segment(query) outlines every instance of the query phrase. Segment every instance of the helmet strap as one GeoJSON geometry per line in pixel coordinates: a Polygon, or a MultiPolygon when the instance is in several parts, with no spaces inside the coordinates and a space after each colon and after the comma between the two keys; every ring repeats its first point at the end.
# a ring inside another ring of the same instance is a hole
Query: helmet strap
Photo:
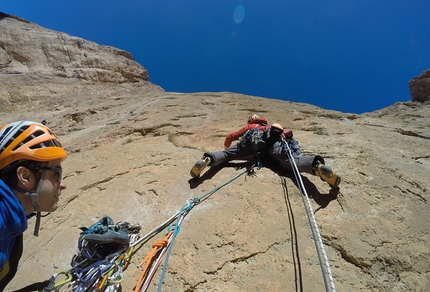
{"type": "Polygon", "coordinates": [[[33,207],[33,208],[36,213],[36,221],[33,235],[38,237],[39,227],[40,229],[41,212],[39,202],[39,193],[43,184],[44,179],[46,171],[45,168],[42,172],[40,179],[36,188],[35,192],[31,193],[29,192],[25,192],[24,195],[29,196],[31,200],[33,207]]]}

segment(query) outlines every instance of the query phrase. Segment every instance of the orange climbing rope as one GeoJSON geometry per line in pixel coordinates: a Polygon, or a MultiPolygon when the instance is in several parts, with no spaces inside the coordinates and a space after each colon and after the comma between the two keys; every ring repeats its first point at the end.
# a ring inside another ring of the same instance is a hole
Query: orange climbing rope
{"type": "Polygon", "coordinates": [[[143,266],[146,262],[146,264],[139,278],[135,288],[134,292],[139,292],[139,290],[150,266],[155,255],[160,249],[165,248],[168,244],[170,238],[174,231],[170,231],[166,236],[166,237],[159,241],[153,244],[152,249],[149,253],[142,261],[139,266],[143,266]]]}

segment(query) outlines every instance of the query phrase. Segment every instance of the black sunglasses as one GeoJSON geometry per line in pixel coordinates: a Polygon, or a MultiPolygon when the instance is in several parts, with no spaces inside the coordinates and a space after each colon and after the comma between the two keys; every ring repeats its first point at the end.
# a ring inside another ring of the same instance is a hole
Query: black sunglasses
{"type": "Polygon", "coordinates": [[[36,169],[43,170],[49,170],[54,172],[55,174],[55,179],[59,182],[61,182],[63,178],[62,175],[62,168],[60,167],[47,167],[49,166],[44,167],[38,166],[34,168],[36,169]]]}

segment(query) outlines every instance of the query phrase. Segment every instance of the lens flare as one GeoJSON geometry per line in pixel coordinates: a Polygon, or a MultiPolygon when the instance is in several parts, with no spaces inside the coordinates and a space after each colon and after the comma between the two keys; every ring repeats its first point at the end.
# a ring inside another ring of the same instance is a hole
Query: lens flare
{"type": "Polygon", "coordinates": [[[238,5],[235,9],[233,16],[234,22],[238,24],[239,24],[244,20],[245,16],[245,9],[243,5],[238,5]]]}

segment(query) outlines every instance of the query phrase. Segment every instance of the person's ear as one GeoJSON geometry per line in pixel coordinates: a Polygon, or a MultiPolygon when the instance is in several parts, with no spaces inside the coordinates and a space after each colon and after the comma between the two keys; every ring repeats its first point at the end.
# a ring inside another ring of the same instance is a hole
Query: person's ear
{"type": "Polygon", "coordinates": [[[33,188],[34,182],[35,176],[34,178],[34,173],[29,169],[23,166],[21,166],[17,168],[17,180],[18,186],[19,186],[26,190],[30,190],[33,188]]]}

